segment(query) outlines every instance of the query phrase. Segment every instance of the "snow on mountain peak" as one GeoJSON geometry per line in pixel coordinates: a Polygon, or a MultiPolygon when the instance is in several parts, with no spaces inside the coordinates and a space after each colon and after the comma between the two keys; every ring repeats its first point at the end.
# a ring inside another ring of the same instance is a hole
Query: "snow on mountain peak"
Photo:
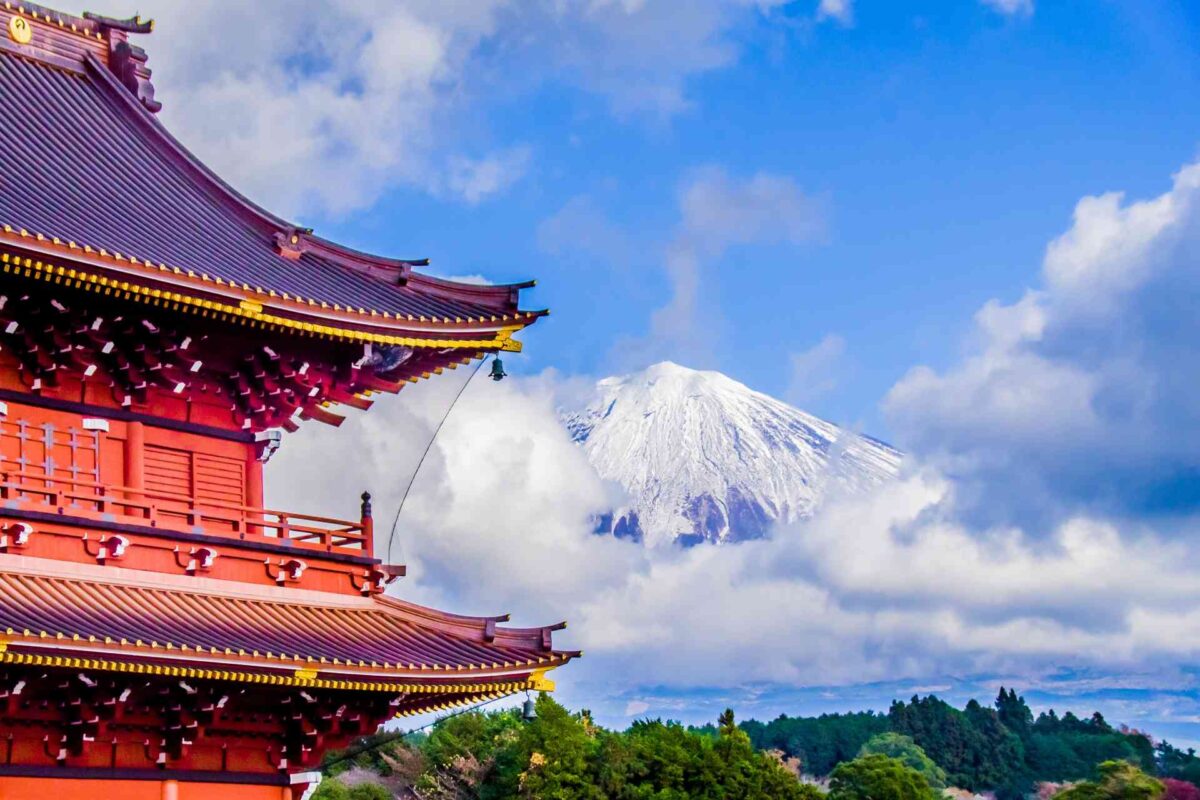
{"type": "Polygon", "coordinates": [[[629,508],[615,510],[610,529],[618,535],[642,538],[649,544],[739,541],[763,536],[773,523],[810,516],[831,488],[863,491],[896,475],[902,455],[882,442],[851,433],[749,388],[718,372],[694,370],[666,361],[632,375],[606,378],[596,384],[594,398],[580,411],[564,413],[565,424],[603,478],[622,484],[631,499],[629,508]]]}

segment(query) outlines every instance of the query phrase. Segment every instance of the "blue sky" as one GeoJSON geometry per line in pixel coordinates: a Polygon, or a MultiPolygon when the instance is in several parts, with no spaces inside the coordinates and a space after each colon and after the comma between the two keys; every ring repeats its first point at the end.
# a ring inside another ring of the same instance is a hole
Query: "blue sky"
{"type": "MultiPolygon", "coordinates": [[[[1179,739],[1199,741],[1200,576],[1191,565],[1200,503],[1200,402],[1196,398],[1200,229],[1199,9],[1188,3],[1119,2],[787,0],[355,0],[157,0],[139,5],[160,24],[146,44],[167,123],[205,159],[259,201],[358,247],[400,256],[429,256],[440,275],[541,280],[527,302],[554,311],[526,335],[527,354],[508,363],[518,380],[470,386],[414,487],[400,535],[408,598],[469,613],[512,611],[523,625],[571,619],[562,641],[589,654],[561,676],[564,699],[616,723],[642,713],[700,719],[727,702],[757,714],[878,706],[922,688],[959,698],[1014,684],[1043,706],[1105,713],[1179,739]],[[907,474],[870,496],[832,501],[818,517],[744,546],[661,552],[591,534],[593,515],[613,508],[614,496],[562,430],[553,405],[566,385],[663,359],[719,370],[828,418],[891,439],[908,453],[907,474]]],[[[391,509],[457,384],[446,379],[416,386],[334,431],[311,426],[289,439],[267,474],[272,505],[347,515],[363,487],[391,509]]]]}

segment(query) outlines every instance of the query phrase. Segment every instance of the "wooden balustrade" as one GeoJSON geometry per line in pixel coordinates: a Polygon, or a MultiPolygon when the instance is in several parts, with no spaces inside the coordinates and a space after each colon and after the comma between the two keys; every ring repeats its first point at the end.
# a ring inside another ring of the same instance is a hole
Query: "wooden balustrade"
{"type": "Polygon", "coordinates": [[[0,470],[0,499],[33,508],[44,506],[69,516],[106,516],[163,529],[231,536],[243,540],[284,540],[318,546],[327,550],[338,550],[369,554],[371,524],[369,504],[364,504],[364,517],[358,522],[291,512],[214,502],[191,497],[123,486],[112,486],[88,481],[13,470],[0,470]]]}

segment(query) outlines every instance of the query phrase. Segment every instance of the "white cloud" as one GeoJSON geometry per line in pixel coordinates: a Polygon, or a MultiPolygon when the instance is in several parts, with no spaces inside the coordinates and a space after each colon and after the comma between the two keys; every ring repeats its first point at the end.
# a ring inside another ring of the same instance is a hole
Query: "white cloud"
{"type": "Polygon", "coordinates": [[[696,0],[683,14],[672,0],[572,3],[555,0],[270,0],[233,4],[219,0],[112,0],[110,14],[142,13],[157,20],[156,33],[140,42],[148,49],[164,120],[217,171],[255,199],[284,214],[341,213],[368,206],[392,186],[403,185],[452,190],[471,203],[509,186],[528,168],[528,150],[487,140],[487,131],[467,117],[497,96],[515,96],[546,81],[562,82],[605,97],[616,114],[667,119],[690,106],[684,87],[690,76],[730,64],[739,52],[727,34],[749,17],[765,15],[786,0],[696,0]],[[454,153],[483,152],[484,157],[468,159],[454,153]]]}
{"type": "MultiPolygon", "coordinates": [[[[1190,567],[1187,547],[1138,528],[1080,515],[1037,537],[1015,528],[974,529],[948,516],[956,487],[932,474],[911,476],[867,497],[834,499],[819,518],[779,533],[775,538],[731,547],[655,550],[591,533],[593,515],[620,499],[598,479],[554,415],[555,376],[472,385],[444,428],[400,520],[397,552],[410,566],[410,576],[396,587],[401,596],[467,613],[516,612],[518,625],[570,619],[560,642],[587,650],[586,658],[559,677],[581,704],[594,705],[644,686],[697,687],[753,684],[828,685],[899,679],[925,680],[983,672],[1019,674],[1031,683],[1061,667],[1128,670],[1166,667],[1200,656],[1200,576],[1190,567]]],[[[271,503],[348,514],[361,488],[373,488],[380,541],[386,540],[396,502],[426,438],[466,373],[461,371],[351,419],[341,430],[309,428],[287,443],[272,465],[271,503]],[[352,455],[332,470],[321,468],[335,451],[352,455]]]]}
{"type": "Polygon", "coordinates": [[[1200,491],[1194,479],[1200,472],[1200,403],[1190,383],[1200,359],[1187,342],[1196,341],[1200,324],[1188,299],[1200,289],[1193,258],[1200,231],[1200,165],[1187,165],[1175,177],[1172,187],[1158,197],[1127,203],[1118,192],[1084,198],[1077,204],[1072,227],[1048,246],[1043,267],[1043,286],[1010,306],[992,300],[977,315],[979,347],[960,364],[942,374],[921,366],[911,371],[889,394],[885,405],[902,445],[956,480],[962,501],[995,516],[1050,512],[1058,517],[1080,513],[1191,513],[1200,508],[1200,491]]]}
{"type": "Polygon", "coordinates": [[[817,21],[833,20],[843,25],[851,25],[853,21],[853,0],[820,0],[816,17],[817,21]]]}
{"type": "Polygon", "coordinates": [[[1178,236],[1188,234],[1187,222],[1194,216],[1200,184],[1200,163],[1185,168],[1176,175],[1172,190],[1154,199],[1123,205],[1124,194],[1117,191],[1082,199],[1076,206],[1072,229],[1048,245],[1043,272],[1051,289],[1084,305],[1107,309],[1125,293],[1143,284],[1153,271],[1162,267],[1163,250],[1178,245],[1178,236]]]}
{"type": "Polygon", "coordinates": [[[999,13],[1008,16],[1031,16],[1034,12],[1034,0],[979,0],[985,5],[999,13]]]}
{"type": "Polygon", "coordinates": [[[710,167],[700,171],[683,186],[680,197],[681,222],[679,238],[683,246],[697,250],[706,257],[718,257],[730,246],[742,244],[784,242],[802,244],[820,236],[825,230],[824,214],[820,204],[802,191],[791,177],[762,172],[745,179],[734,178],[721,168],[710,167]]]}

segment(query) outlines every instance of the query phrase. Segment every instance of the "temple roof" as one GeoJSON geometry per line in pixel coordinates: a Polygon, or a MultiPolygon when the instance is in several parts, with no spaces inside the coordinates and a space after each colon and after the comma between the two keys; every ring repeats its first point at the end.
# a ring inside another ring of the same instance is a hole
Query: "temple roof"
{"type": "Polygon", "coordinates": [[[219,670],[251,680],[257,675],[337,684],[349,681],[359,688],[395,689],[397,685],[454,687],[458,691],[486,684],[523,684],[578,655],[552,649],[551,628],[513,629],[497,626],[498,618],[459,617],[388,598],[362,598],[163,575],[110,567],[94,568],[0,554],[0,660],[11,660],[14,655],[71,654],[114,669],[149,663],[192,670],[219,670]]]}
{"type": "MultiPolygon", "coordinates": [[[[0,184],[0,243],[28,247],[37,253],[87,263],[137,285],[148,281],[222,296],[280,316],[368,332],[472,338],[493,346],[541,314],[517,309],[518,290],[529,285],[477,286],[438,279],[413,270],[426,262],[391,259],[361,253],[323,239],[256,206],[217,177],[168,133],[151,111],[158,104],[132,92],[113,59],[126,34],[103,21],[74,19],[83,35],[112,38],[114,56],[82,46],[66,55],[68,35],[31,11],[35,23],[33,44],[23,47],[0,37],[0,99],[9,113],[0,135],[6,166],[0,184]],[[37,47],[43,26],[56,38],[37,47]]],[[[148,70],[137,76],[148,87],[148,70]]]]}

